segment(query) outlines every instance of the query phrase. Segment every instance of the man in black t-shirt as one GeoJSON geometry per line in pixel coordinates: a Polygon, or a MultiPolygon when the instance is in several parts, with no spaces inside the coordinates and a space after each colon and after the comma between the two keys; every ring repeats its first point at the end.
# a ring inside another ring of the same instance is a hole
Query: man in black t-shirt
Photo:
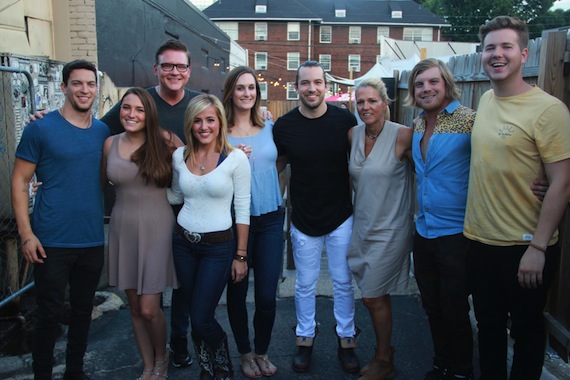
{"type": "Polygon", "coordinates": [[[278,170],[282,170],[287,163],[291,164],[290,194],[292,205],[291,237],[296,268],[296,289],[295,293],[297,324],[296,329],[297,352],[293,358],[292,369],[298,372],[309,371],[314,339],[317,333],[315,316],[316,302],[316,286],[320,270],[320,261],[323,245],[326,249],[334,293],[334,310],[339,347],[338,355],[344,370],[348,372],[358,372],[359,362],[354,352],[356,329],[354,322],[354,293],[351,274],[347,260],[347,251],[350,243],[352,230],[352,208],[348,169],[348,130],[356,124],[356,118],[348,111],[329,105],[323,100],[328,89],[323,67],[317,61],[307,61],[300,66],[297,72],[296,85],[302,104],[277,120],[274,127],[274,137],[278,150],[278,170]]]}

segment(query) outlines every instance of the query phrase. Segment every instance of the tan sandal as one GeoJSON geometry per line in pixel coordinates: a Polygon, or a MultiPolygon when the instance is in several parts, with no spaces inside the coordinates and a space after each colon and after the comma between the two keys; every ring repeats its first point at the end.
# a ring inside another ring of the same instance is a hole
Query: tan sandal
{"type": "Polygon", "coordinates": [[[259,367],[252,352],[241,355],[240,361],[240,365],[241,371],[243,375],[249,378],[256,379],[262,377],[262,372],[259,367]]]}
{"type": "Polygon", "coordinates": [[[169,356],[167,351],[163,360],[156,360],[155,363],[154,367],[152,371],[152,375],[151,379],[154,380],[167,379],[168,377],[167,373],[168,373],[169,360],[169,356]]]}
{"type": "Polygon", "coordinates": [[[263,376],[274,376],[277,371],[277,367],[269,361],[267,354],[263,354],[265,355],[255,355],[255,360],[263,376]]]}
{"type": "Polygon", "coordinates": [[[135,380],[149,380],[152,375],[152,373],[153,369],[143,369],[143,373],[135,380]],[[147,377],[148,376],[150,377],[147,377]]]}

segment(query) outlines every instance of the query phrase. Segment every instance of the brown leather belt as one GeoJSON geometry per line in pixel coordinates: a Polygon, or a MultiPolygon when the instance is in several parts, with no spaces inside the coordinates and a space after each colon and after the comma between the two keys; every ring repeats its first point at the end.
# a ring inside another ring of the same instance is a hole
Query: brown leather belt
{"type": "Polygon", "coordinates": [[[177,223],[176,224],[175,229],[177,233],[185,238],[192,243],[205,243],[212,244],[221,243],[232,239],[232,230],[228,229],[224,231],[218,231],[214,232],[202,233],[191,232],[185,229],[177,223]]]}

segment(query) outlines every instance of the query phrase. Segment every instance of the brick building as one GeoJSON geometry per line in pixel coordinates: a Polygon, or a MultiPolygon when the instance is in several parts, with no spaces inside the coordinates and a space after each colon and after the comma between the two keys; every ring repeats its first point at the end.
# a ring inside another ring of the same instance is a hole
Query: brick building
{"type": "Polygon", "coordinates": [[[295,100],[299,98],[294,89],[295,73],[300,63],[308,59],[319,60],[330,74],[342,77],[359,77],[365,73],[377,62],[380,55],[380,36],[403,40],[430,41],[441,41],[441,27],[448,26],[444,20],[410,0],[352,0],[348,1],[324,0],[298,1],[268,0],[218,0],[203,12],[232,38],[248,51],[249,66],[253,67],[263,80],[261,98],[271,100],[295,100]]]}

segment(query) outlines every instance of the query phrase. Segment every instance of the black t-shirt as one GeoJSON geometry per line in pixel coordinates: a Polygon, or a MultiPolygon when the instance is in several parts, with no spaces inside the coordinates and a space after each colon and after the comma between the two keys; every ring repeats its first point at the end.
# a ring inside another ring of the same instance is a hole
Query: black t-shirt
{"type": "Polygon", "coordinates": [[[311,236],[321,236],[336,230],[352,213],[352,207],[348,168],[348,130],[357,124],[356,118],[349,111],[333,106],[328,106],[325,114],[319,118],[311,119],[304,117],[297,108],[278,119],[274,126],[273,133],[279,155],[287,155],[291,166],[290,194],[292,205],[292,223],[302,232],[311,236]]]}
{"type": "MultiPolygon", "coordinates": [[[[186,89],[184,91],[184,96],[181,101],[174,105],[170,105],[160,97],[154,86],[147,89],[147,90],[156,102],[159,121],[161,128],[174,132],[185,144],[186,142],[184,131],[184,114],[189,101],[194,97],[201,93],[186,89]]],[[[112,135],[118,134],[125,131],[120,121],[120,103],[115,104],[101,119],[104,123],[108,125],[112,135]]]]}

